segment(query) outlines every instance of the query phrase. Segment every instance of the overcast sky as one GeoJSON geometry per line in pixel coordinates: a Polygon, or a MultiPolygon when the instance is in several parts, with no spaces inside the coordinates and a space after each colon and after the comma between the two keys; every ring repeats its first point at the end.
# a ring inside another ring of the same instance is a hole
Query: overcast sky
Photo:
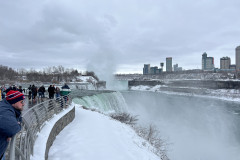
{"type": "Polygon", "coordinates": [[[29,68],[41,69],[51,66],[56,66],[61,65],[68,68],[72,67],[81,70],[92,70],[96,72],[105,71],[110,72],[131,73],[135,72],[142,73],[143,64],[151,64],[151,66],[159,66],[160,61],[166,63],[166,57],[173,57],[173,64],[177,64],[184,69],[201,69],[201,57],[204,52],[215,59],[215,67],[220,67],[220,58],[224,56],[230,57],[233,65],[235,62],[235,48],[240,45],[240,0],[120,0],[0,0],[0,64],[15,68],[29,68]]]}

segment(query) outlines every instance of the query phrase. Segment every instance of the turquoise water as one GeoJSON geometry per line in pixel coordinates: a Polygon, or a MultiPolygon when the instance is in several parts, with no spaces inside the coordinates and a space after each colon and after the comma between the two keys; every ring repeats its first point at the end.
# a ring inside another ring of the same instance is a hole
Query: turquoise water
{"type": "Polygon", "coordinates": [[[80,104],[88,108],[95,109],[104,113],[121,112],[126,112],[127,110],[127,106],[123,97],[121,93],[119,92],[112,92],[108,93],[99,93],[91,96],[77,97],[73,98],[73,102],[77,104],[80,104]]]}

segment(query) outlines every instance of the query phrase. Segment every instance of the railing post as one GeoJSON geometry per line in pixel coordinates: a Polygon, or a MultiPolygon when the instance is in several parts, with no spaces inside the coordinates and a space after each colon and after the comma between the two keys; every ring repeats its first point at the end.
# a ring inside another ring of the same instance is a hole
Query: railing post
{"type": "Polygon", "coordinates": [[[15,137],[14,135],[11,139],[10,146],[10,152],[9,159],[11,160],[15,160],[15,137]]]}
{"type": "Polygon", "coordinates": [[[34,107],[33,112],[35,114],[37,122],[38,131],[40,132],[41,129],[40,126],[41,125],[40,122],[37,111],[36,111],[34,107]]]}
{"type": "Polygon", "coordinates": [[[43,108],[44,108],[46,113],[45,118],[46,116],[46,121],[49,120],[50,117],[48,111],[48,106],[46,106],[46,103],[43,103],[43,108]]]}

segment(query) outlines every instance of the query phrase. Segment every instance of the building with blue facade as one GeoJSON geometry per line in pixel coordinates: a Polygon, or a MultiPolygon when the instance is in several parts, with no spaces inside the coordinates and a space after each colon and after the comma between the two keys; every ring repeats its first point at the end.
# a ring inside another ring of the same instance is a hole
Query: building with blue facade
{"type": "Polygon", "coordinates": [[[202,55],[202,70],[211,71],[209,70],[214,70],[214,58],[212,57],[207,57],[207,53],[205,51],[202,55]]]}
{"type": "Polygon", "coordinates": [[[144,64],[143,72],[143,76],[144,75],[150,74],[150,64],[144,64]]]}

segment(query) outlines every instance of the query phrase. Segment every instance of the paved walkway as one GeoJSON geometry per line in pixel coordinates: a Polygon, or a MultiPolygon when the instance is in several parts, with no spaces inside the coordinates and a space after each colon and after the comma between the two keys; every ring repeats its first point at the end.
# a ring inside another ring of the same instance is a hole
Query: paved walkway
{"type": "Polygon", "coordinates": [[[30,99],[29,101],[28,96],[29,95],[25,95],[25,99],[26,97],[25,102],[23,113],[27,111],[27,110],[31,108],[37,104],[41,103],[47,100],[49,100],[49,98],[44,97],[46,98],[42,98],[36,97],[34,100],[30,99]]]}

